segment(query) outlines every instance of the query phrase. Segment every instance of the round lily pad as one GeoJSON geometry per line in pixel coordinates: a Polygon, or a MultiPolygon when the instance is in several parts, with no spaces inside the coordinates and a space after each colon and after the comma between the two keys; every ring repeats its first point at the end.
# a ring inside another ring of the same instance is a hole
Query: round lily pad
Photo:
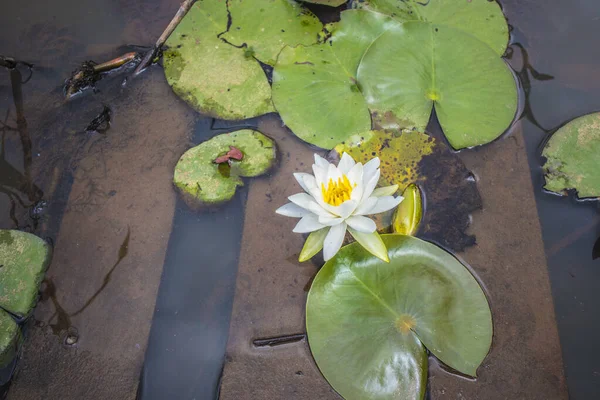
{"type": "Polygon", "coordinates": [[[355,7],[377,11],[390,15],[401,22],[414,21],[422,21],[447,26],[458,29],[475,37],[490,46],[500,57],[505,53],[509,39],[509,27],[499,3],[494,0],[431,0],[427,1],[409,0],[367,0],[354,2],[355,7]]]}
{"type": "Polygon", "coordinates": [[[600,197],[600,113],[592,113],[578,118],[570,122],[553,134],[543,150],[543,155],[547,160],[544,166],[546,181],[545,189],[560,194],[565,194],[566,189],[577,189],[578,197],[583,198],[600,197]]]}
{"type": "Polygon", "coordinates": [[[318,41],[319,33],[324,27],[316,16],[299,4],[291,0],[273,0],[263,1],[241,0],[229,0],[227,4],[232,23],[228,31],[221,36],[230,43],[239,46],[245,45],[248,52],[265,64],[274,65],[278,55],[284,46],[311,45],[318,41]]]}
{"type": "Polygon", "coordinates": [[[257,131],[247,129],[219,135],[189,150],[183,154],[175,168],[174,179],[174,184],[182,193],[190,206],[215,205],[230,200],[234,195],[238,186],[243,186],[242,177],[254,177],[264,174],[274,165],[276,158],[276,148],[274,142],[269,138],[257,131]],[[231,152],[232,148],[240,151],[242,155],[241,160],[231,158],[220,163],[215,161],[231,152]]]}
{"type": "Polygon", "coordinates": [[[515,118],[518,100],[516,83],[508,66],[491,48],[472,36],[445,25],[436,25],[424,22],[405,22],[400,29],[390,30],[380,36],[370,47],[363,57],[358,70],[358,80],[370,109],[380,116],[379,123],[384,127],[413,127],[422,132],[427,125],[434,105],[438,119],[450,144],[456,149],[476,146],[491,142],[505,132],[515,118]]]}
{"type": "Polygon", "coordinates": [[[10,230],[0,230],[0,307],[20,317],[27,316],[34,307],[37,301],[39,287],[44,277],[45,272],[49,264],[51,251],[48,243],[34,235],[25,232],[10,230]]]}
{"type": "MultiPolygon", "coordinates": [[[[20,331],[18,326],[10,315],[4,311],[0,309],[0,369],[8,366],[13,360],[16,354],[20,337],[20,331]]],[[[0,385],[4,383],[0,381],[0,385]]]]}
{"type": "Polygon", "coordinates": [[[271,99],[271,88],[262,67],[245,49],[238,48],[217,37],[227,30],[228,18],[227,6],[225,0],[198,0],[181,22],[166,43],[167,49],[164,53],[163,62],[167,81],[173,88],[174,92],[199,112],[218,118],[230,120],[239,120],[258,116],[274,111],[271,99]]]}
{"type": "Polygon", "coordinates": [[[310,348],[320,370],[335,390],[347,400],[400,399],[424,399],[428,361],[423,346],[444,363],[457,371],[473,376],[487,354],[492,342],[492,320],[488,302],[480,286],[465,266],[450,254],[436,246],[413,237],[400,235],[382,235],[383,240],[388,248],[390,263],[386,263],[371,255],[357,243],[346,246],[319,271],[311,287],[307,300],[306,323],[310,348]]]}
{"type": "Polygon", "coordinates": [[[366,102],[361,92],[356,76],[358,65],[365,51],[382,32],[401,25],[387,16],[377,13],[354,11],[346,11],[341,13],[341,21],[333,29],[331,38],[326,43],[309,47],[283,48],[273,73],[273,100],[276,108],[285,124],[301,139],[322,148],[330,149],[351,136],[371,129],[371,120],[366,102]]]}

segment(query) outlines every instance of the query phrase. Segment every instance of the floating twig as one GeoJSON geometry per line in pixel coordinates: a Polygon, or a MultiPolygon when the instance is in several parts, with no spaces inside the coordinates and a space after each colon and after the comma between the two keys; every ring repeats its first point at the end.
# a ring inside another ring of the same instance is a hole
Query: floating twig
{"type": "Polygon", "coordinates": [[[164,44],[176,28],[192,7],[196,0],[186,0],[181,4],[179,9],[167,27],[163,32],[157,41],[153,49],[147,52],[140,63],[132,74],[132,77],[136,77],[147,68],[160,53],[164,44]]]}

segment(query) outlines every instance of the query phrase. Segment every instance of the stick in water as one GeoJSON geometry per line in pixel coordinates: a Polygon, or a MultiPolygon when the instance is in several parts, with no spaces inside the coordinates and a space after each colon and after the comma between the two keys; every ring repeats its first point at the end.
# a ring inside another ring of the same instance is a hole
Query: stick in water
{"type": "Polygon", "coordinates": [[[196,0],[185,0],[180,6],[180,7],[176,14],[160,37],[152,50],[148,51],[138,66],[133,73],[132,78],[137,76],[150,65],[167,40],[194,4],[196,0]]]}

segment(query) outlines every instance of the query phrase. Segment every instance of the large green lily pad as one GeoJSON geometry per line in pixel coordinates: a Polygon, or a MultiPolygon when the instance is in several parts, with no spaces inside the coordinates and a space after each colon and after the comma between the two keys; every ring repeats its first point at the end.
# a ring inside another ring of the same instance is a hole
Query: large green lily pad
{"type": "Polygon", "coordinates": [[[413,21],[423,21],[451,27],[465,32],[475,37],[488,45],[500,56],[505,53],[509,39],[509,29],[508,24],[501,8],[497,1],[493,0],[430,0],[426,1],[408,0],[367,0],[354,2],[356,8],[367,9],[387,14],[402,22],[413,21]]]}
{"type": "MultiPolygon", "coordinates": [[[[356,135],[334,148],[335,152],[340,155],[344,152],[348,153],[356,160],[365,163],[376,155],[381,161],[381,185],[398,185],[401,192],[413,183],[418,185],[426,197],[426,208],[417,235],[424,239],[436,242],[446,248],[456,251],[461,251],[475,243],[475,237],[468,232],[472,213],[482,208],[482,201],[475,181],[467,178],[472,175],[457,154],[453,152],[441,141],[417,131],[387,131],[380,130],[366,132],[356,135]]],[[[392,224],[392,211],[375,216],[381,230],[389,232],[392,224]]]]}
{"type": "Polygon", "coordinates": [[[242,177],[254,177],[264,174],[274,165],[276,158],[276,148],[273,141],[258,131],[248,129],[219,135],[189,150],[183,154],[175,168],[174,179],[174,184],[182,193],[187,202],[192,206],[216,205],[229,200],[233,197],[238,186],[243,186],[242,177]],[[214,162],[217,158],[226,154],[230,151],[230,145],[242,151],[243,158],[240,162],[232,159],[228,163],[218,164],[214,162]]]}
{"type": "Polygon", "coordinates": [[[383,239],[389,250],[390,263],[386,263],[372,256],[357,243],[346,246],[319,271],[311,287],[307,302],[306,320],[309,344],[313,355],[322,373],[329,382],[346,400],[423,399],[427,369],[426,356],[420,343],[445,364],[458,371],[473,376],[487,354],[492,340],[492,320],[488,302],[478,283],[467,269],[451,255],[434,245],[413,237],[398,235],[383,235],[383,239]]]}
{"type": "Polygon", "coordinates": [[[168,83],[173,87],[174,92],[199,112],[218,118],[230,120],[239,120],[259,116],[273,111],[270,85],[260,64],[246,50],[230,45],[217,36],[227,30],[228,16],[225,0],[198,0],[170,37],[166,44],[168,48],[164,53],[163,62],[168,83]]]}
{"type": "Polygon", "coordinates": [[[0,309],[0,370],[10,364],[14,358],[17,350],[20,337],[20,331],[18,326],[10,315],[4,311],[0,309]]]}
{"type": "Polygon", "coordinates": [[[37,302],[39,288],[50,260],[50,246],[43,240],[34,235],[25,232],[10,230],[0,230],[0,307],[18,316],[23,317],[29,314],[37,302]]]}
{"type": "Polygon", "coordinates": [[[323,27],[318,18],[308,10],[292,0],[228,0],[227,4],[232,23],[227,32],[221,36],[230,43],[239,46],[245,45],[249,52],[265,64],[274,65],[278,55],[284,46],[311,45],[318,41],[319,34],[323,27]]]}
{"type": "Polygon", "coordinates": [[[567,189],[576,189],[580,198],[587,198],[600,197],[600,113],[593,113],[576,119],[570,122],[553,134],[543,151],[543,155],[547,160],[544,166],[546,177],[545,189],[563,195],[567,189]]]}
{"type": "Polygon", "coordinates": [[[429,121],[434,105],[440,122],[449,141],[455,149],[485,144],[500,136],[510,125],[516,114],[518,100],[516,83],[507,65],[490,47],[470,35],[445,25],[436,25],[426,22],[411,22],[401,23],[386,15],[362,10],[347,10],[342,13],[342,19],[326,43],[309,47],[285,48],[281,53],[273,74],[273,98],[275,106],[284,121],[298,137],[319,147],[330,148],[353,135],[370,129],[367,108],[372,112],[375,125],[388,129],[410,129],[424,131],[429,121]]]}
{"type": "Polygon", "coordinates": [[[382,34],[370,47],[364,56],[358,70],[358,79],[370,109],[386,118],[379,120],[384,127],[413,127],[422,132],[427,125],[434,105],[438,119],[449,142],[456,150],[488,143],[500,136],[511,124],[516,114],[518,100],[516,83],[510,70],[504,61],[486,45],[474,37],[450,27],[422,22],[405,22],[400,29],[395,29],[382,34]]]}
{"type": "Polygon", "coordinates": [[[357,11],[346,11],[341,13],[341,21],[333,30],[330,38],[326,43],[308,47],[286,48],[281,52],[273,73],[273,101],[285,124],[299,137],[303,140],[323,148],[329,149],[353,135],[369,130],[371,126],[371,120],[366,102],[361,92],[356,76],[357,69],[361,59],[366,50],[383,31],[401,26],[388,16],[376,13],[357,11]]]}

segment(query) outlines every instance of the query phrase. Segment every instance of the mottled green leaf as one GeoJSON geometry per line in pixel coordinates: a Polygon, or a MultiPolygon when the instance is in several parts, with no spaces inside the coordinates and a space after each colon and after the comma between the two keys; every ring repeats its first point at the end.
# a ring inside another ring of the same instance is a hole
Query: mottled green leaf
{"type": "Polygon", "coordinates": [[[266,173],[273,165],[276,159],[276,148],[273,141],[259,132],[251,130],[241,130],[235,132],[219,135],[187,151],[180,159],[175,169],[174,178],[174,184],[182,193],[190,206],[214,205],[230,200],[235,193],[237,187],[243,185],[242,177],[255,177],[266,173]],[[230,145],[242,151],[243,157],[241,161],[230,160],[229,163],[219,164],[214,163],[216,158],[225,155],[230,149],[230,145]]]}
{"type": "Polygon", "coordinates": [[[402,29],[395,29],[382,34],[370,47],[364,56],[358,70],[358,79],[370,109],[379,116],[379,124],[385,128],[413,127],[422,132],[427,125],[434,105],[438,119],[449,142],[456,150],[488,143],[500,136],[511,125],[516,113],[518,100],[516,83],[510,70],[503,60],[485,44],[471,36],[448,26],[419,22],[402,23],[402,29]]]}
{"type": "Polygon", "coordinates": [[[20,337],[21,337],[19,328],[11,316],[0,308],[0,369],[1,369],[9,365],[15,357],[18,347],[20,337]]]}
{"type": "Polygon", "coordinates": [[[274,65],[278,55],[284,46],[311,45],[316,43],[319,37],[319,33],[323,27],[320,21],[311,12],[292,0],[228,0],[227,4],[230,14],[232,23],[227,32],[221,36],[230,43],[237,46],[245,45],[249,52],[265,64],[274,65]]]}
{"type": "Polygon", "coordinates": [[[413,21],[424,21],[440,25],[444,25],[461,30],[475,37],[488,45],[500,56],[505,53],[509,39],[509,27],[501,8],[497,1],[493,0],[430,0],[426,1],[410,0],[367,0],[354,2],[355,7],[372,10],[391,15],[396,19],[402,22],[413,21]]]}
{"type": "Polygon", "coordinates": [[[51,251],[49,246],[45,241],[34,235],[25,232],[10,230],[0,230],[0,307],[16,315],[23,317],[29,314],[37,302],[39,287],[44,277],[45,272],[49,264],[51,251]]]}
{"type": "Polygon", "coordinates": [[[259,63],[246,50],[230,45],[217,36],[227,30],[228,16],[225,0],[198,0],[170,37],[166,44],[168,48],[164,53],[163,63],[167,80],[177,94],[198,111],[217,118],[235,120],[250,118],[274,111],[271,100],[271,90],[266,76],[259,63]]]}
{"type": "Polygon", "coordinates": [[[383,241],[388,247],[390,263],[386,263],[371,255],[357,243],[346,246],[319,271],[311,287],[307,301],[306,322],[310,348],[320,370],[335,390],[347,400],[424,399],[427,370],[427,357],[421,343],[434,355],[447,365],[472,377],[487,354],[492,340],[492,320],[488,302],[478,283],[467,269],[453,256],[434,245],[413,237],[400,235],[383,235],[383,241]]]}
{"type": "Polygon", "coordinates": [[[562,195],[566,189],[573,189],[577,190],[579,198],[585,198],[600,197],[600,112],[580,117],[570,122],[553,134],[543,151],[543,155],[547,160],[544,166],[546,177],[545,189],[562,195]]]}

